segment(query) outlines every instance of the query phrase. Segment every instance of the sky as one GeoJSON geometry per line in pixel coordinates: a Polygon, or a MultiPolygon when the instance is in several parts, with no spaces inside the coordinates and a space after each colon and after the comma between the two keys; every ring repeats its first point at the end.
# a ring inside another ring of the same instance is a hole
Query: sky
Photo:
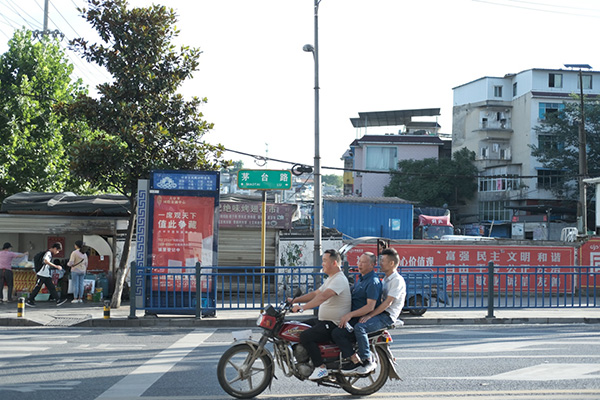
{"type": "MultiPolygon", "coordinates": [[[[564,64],[588,64],[600,71],[600,53],[596,48],[600,19],[600,3],[596,0],[366,0],[321,0],[319,8],[320,153],[323,174],[341,173],[341,157],[353,140],[365,134],[365,130],[357,131],[349,121],[361,112],[429,108],[441,108],[441,115],[437,119],[443,133],[452,132],[452,88],[485,76],[500,76],[533,68],[562,68],[564,64]]],[[[305,44],[314,44],[314,0],[164,0],[160,1],[130,0],[130,6],[166,5],[177,10],[180,35],[176,42],[202,50],[199,69],[180,89],[185,96],[207,97],[208,102],[201,110],[206,120],[214,124],[214,129],[204,137],[209,143],[222,143],[227,149],[289,162],[262,161],[227,151],[226,158],[243,161],[245,168],[289,169],[294,162],[312,165],[315,152],[314,93],[314,61],[312,55],[301,50],[305,44]]],[[[44,0],[0,0],[0,52],[7,51],[7,42],[15,27],[42,29],[44,0]]],[[[85,6],[85,0],[51,0],[49,29],[65,33],[64,46],[68,39],[82,36],[96,41],[94,31],[77,13],[76,6],[85,6]]],[[[110,79],[106,72],[79,59],[76,54],[68,52],[76,72],[91,88],[110,79]]],[[[369,128],[368,134],[397,133],[399,127],[369,128]]]]}

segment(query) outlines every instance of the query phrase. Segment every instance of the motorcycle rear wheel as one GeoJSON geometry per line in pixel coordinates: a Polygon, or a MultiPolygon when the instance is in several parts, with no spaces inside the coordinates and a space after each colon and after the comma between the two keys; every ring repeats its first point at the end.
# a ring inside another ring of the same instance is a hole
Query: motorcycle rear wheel
{"type": "Polygon", "coordinates": [[[250,366],[249,362],[255,350],[249,345],[245,343],[230,347],[222,356],[219,361],[217,368],[217,375],[219,383],[223,390],[234,397],[242,399],[252,398],[260,394],[270,385],[273,375],[273,365],[272,360],[267,354],[263,354],[255,359],[250,366]]]}
{"type": "Polygon", "coordinates": [[[375,351],[372,355],[376,358],[377,366],[375,370],[370,374],[366,376],[344,376],[340,374],[337,377],[338,382],[343,390],[353,395],[369,395],[376,392],[383,387],[386,382],[389,375],[389,361],[384,350],[376,346],[375,351]]]}

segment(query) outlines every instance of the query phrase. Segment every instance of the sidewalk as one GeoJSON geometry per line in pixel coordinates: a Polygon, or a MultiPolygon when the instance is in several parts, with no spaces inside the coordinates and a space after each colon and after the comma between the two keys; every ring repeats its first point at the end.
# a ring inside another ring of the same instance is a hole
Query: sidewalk
{"type": "MultiPolygon", "coordinates": [[[[69,302],[57,308],[54,302],[38,302],[36,308],[26,307],[22,317],[17,317],[17,302],[11,303],[0,303],[0,326],[28,326],[33,327],[38,326],[63,327],[67,326],[80,327],[102,327],[107,328],[160,326],[165,327],[255,327],[259,310],[217,310],[215,317],[204,317],[198,320],[193,316],[166,315],[146,316],[143,310],[137,310],[135,318],[130,318],[130,304],[123,302],[120,308],[110,310],[110,319],[105,319],[103,303],[91,303],[73,304],[69,302]]],[[[414,316],[403,312],[401,316],[407,326],[451,325],[504,324],[600,324],[600,307],[590,308],[498,309],[494,311],[494,318],[486,318],[488,309],[466,310],[429,310],[422,316],[414,316]]],[[[312,314],[296,315],[296,319],[301,320],[311,318],[312,314]]]]}

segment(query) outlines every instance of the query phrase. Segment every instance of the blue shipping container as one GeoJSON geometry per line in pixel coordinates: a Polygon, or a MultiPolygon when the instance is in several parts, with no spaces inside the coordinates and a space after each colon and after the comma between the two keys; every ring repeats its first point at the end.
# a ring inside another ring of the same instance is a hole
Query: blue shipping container
{"type": "Polygon", "coordinates": [[[336,229],[349,237],[356,238],[363,236],[374,236],[392,239],[413,239],[413,204],[389,202],[369,202],[364,199],[357,201],[352,201],[344,199],[324,199],[323,215],[324,225],[336,229]]]}

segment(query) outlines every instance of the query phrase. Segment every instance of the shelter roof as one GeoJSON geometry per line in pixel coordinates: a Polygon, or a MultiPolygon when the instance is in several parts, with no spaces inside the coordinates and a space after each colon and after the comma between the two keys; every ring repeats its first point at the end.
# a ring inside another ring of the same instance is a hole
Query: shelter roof
{"type": "Polygon", "coordinates": [[[398,110],[386,111],[364,112],[359,112],[359,118],[350,118],[351,123],[355,128],[385,126],[392,126],[405,125],[411,122],[412,117],[431,116],[440,116],[440,108],[430,108],[428,109],[398,110]]]}
{"type": "Polygon", "coordinates": [[[127,216],[131,213],[128,199],[124,196],[120,195],[107,194],[90,196],[78,196],[71,192],[55,193],[25,192],[21,192],[3,199],[0,211],[13,214],[50,214],[90,216],[127,216]]]}

